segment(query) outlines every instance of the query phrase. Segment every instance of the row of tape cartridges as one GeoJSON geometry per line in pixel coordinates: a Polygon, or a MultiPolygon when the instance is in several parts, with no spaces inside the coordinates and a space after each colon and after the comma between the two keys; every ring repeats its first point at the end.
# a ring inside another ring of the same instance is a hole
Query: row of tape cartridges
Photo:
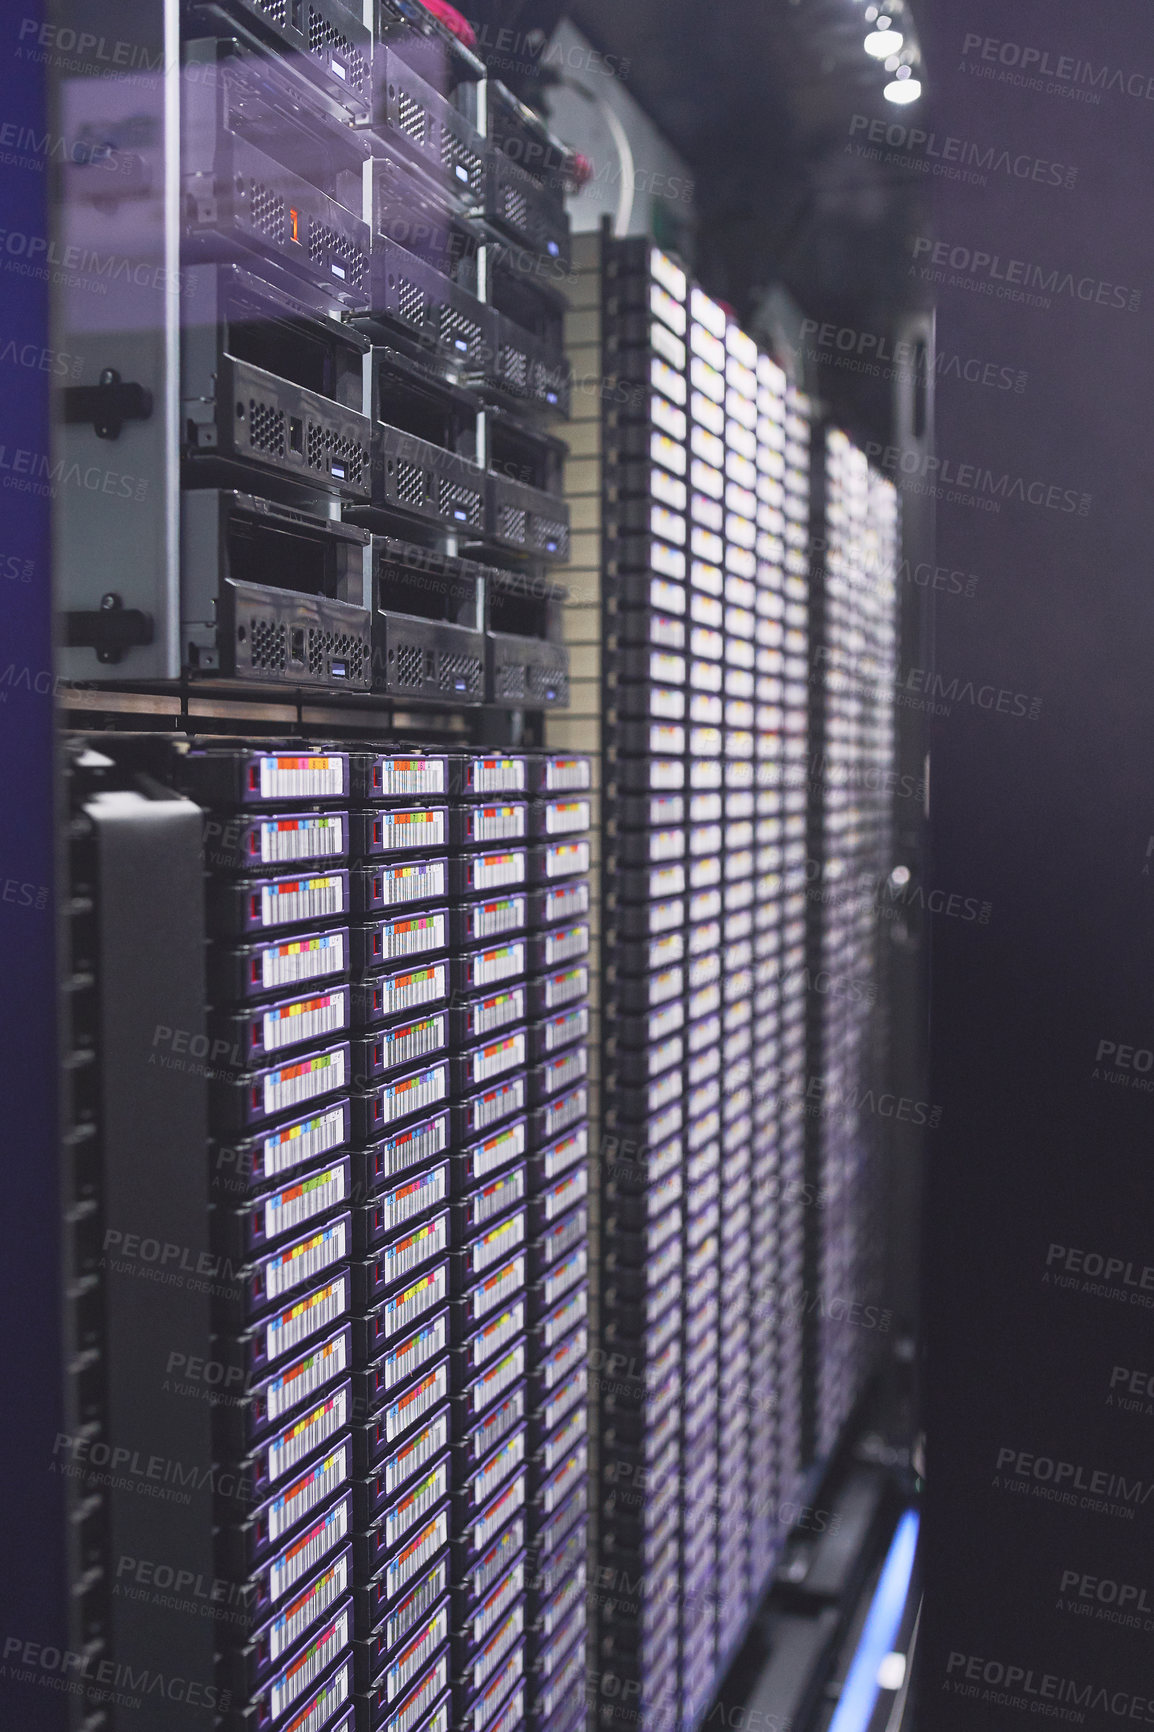
{"type": "Polygon", "coordinates": [[[568,412],[570,381],[560,333],[570,238],[564,201],[576,160],[486,68],[464,41],[416,0],[377,0],[372,30],[339,0],[194,0],[182,9],[181,643],[184,666],[197,675],[361,691],[442,704],[545,708],[567,702],[567,662],[559,625],[564,591],[552,573],[568,558],[569,524],[562,483],[565,448],[549,426],[568,412]]]}
{"type": "Polygon", "coordinates": [[[216,1354],[245,1393],[215,1407],[218,1484],[246,1491],[217,1501],[217,1573],[235,1587],[219,1639],[220,1682],[236,1707],[228,1725],[279,1732],[575,1731],[584,1719],[588,1298],[589,759],[525,752],[500,754],[190,740],[177,754],[177,786],[204,808],[212,1141],[209,1156],[214,1251],[231,1276],[215,1302],[216,1354]]]}

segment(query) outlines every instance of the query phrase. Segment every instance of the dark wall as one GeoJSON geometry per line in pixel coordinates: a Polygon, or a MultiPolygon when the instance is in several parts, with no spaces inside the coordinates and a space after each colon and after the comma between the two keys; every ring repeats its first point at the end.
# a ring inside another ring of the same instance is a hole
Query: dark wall
{"type": "MultiPolygon", "coordinates": [[[[932,946],[932,1099],[943,1107],[927,1169],[925,1382],[928,1443],[924,1622],[918,1673],[919,1732],[1073,1723],[1092,1729],[1154,1724],[1154,1394],[1136,1392],[1154,1369],[1154,931],[1154,37],[1148,8],[1127,0],[1089,7],[1064,0],[936,0],[921,13],[939,163],[980,180],[936,176],[936,246],[912,236],[908,266],[938,292],[938,476],[912,476],[915,488],[937,484],[938,561],[974,577],[973,593],[938,596],[932,747],[932,881],[963,899],[963,913],[935,917],[932,946]],[[966,900],[988,908],[987,920],[965,918],[966,900]]],[[[908,681],[910,702],[924,699],[925,674],[908,681]]]]}

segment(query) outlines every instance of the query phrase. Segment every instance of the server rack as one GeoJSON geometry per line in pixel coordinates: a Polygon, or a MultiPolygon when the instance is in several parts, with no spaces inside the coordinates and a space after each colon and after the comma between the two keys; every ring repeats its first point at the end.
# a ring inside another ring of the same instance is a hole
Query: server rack
{"type": "MultiPolygon", "coordinates": [[[[826,607],[811,568],[826,495],[811,486],[811,447],[822,438],[810,401],[678,264],[647,242],[599,239],[599,343],[607,389],[595,457],[603,483],[600,660],[605,720],[602,971],[608,1010],[601,1103],[608,1143],[601,1211],[600,1345],[622,1372],[600,1382],[598,1655],[613,1688],[602,1689],[601,1717],[688,1728],[700,1725],[774,1575],[794,1509],[830,1459],[868,1374],[868,1358],[846,1352],[846,1329],[815,1327],[806,1291],[864,1293],[867,1178],[813,1102],[814,1026],[851,1056],[858,1093],[878,1073],[873,1024],[851,1005],[817,1017],[812,981],[844,942],[824,903],[811,901],[812,859],[827,862],[835,819],[815,838],[809,814],[840,809],[830,783],[814,776],[810,744],[846,734],[849,751],[888,763],[887,692],[892,696],[894,500],[859,457],[877,511],[869,526],[878,550],[866,578],[873,731],[867,743],[838,716],[840,679],[826,672],[826,607]],[[820,1388],[823,1425],[812,1422],[820,1388]]],[[[851,837],[872,868],[887,855],[885,770],[873,777],[866,834],[851,837]]],[[[853,960],[863,982],[877,979],[868,888],[853,960]]],[[[843,434],[828,434],[831,450],[852,450],[843,434]]]]}

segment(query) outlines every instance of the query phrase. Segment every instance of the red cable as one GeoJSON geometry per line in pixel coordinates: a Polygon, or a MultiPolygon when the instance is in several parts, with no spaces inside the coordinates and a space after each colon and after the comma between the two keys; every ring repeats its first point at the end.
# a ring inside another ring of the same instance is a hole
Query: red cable
{"type": "Polygon", "coordinates": [[[437,18],[467,47],[472,48],[476,45],[477,37],[474,28],[464,16],[446,0],[420,0],[426,9],[437,18]]]}

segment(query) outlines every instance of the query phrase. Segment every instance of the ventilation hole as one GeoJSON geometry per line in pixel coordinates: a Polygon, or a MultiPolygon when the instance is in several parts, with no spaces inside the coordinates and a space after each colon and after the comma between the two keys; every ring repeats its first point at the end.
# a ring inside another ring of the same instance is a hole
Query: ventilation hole
{"type": "Polygon", "coordinates": [[[395,491],[397,502],[413,508],[422,506],[425,499],[425,480],[424,471],[417,465],[403,460],[397,462],[395,477],[395,491]]]}
{"type": "Polygon", "coordinates": [[[439,686],[442,691],[465,691],[472,693],[481,691],[482,665],[480,658],[459,654],[441,653],[439,660],[439,686]]]}
{"type": "Polygon", "coordinates": [[[420,688],[424,682],[424,654],[422,648],[418,645],[403,643],[397,646],[395,680],[396,685],[412,688],[420,688]]]}
{"type": "Polygon", "coordinates": [[[456,521],[479,527],[482,519],[482,498],[481,494],[465,486],[441,478],[438,501],[439,513],[456,521]]]}
{"type": "Polygon", "coordinates": [[[287,629],[284,624],[253,617],[249,621],[250,649],[250,662],[254,671],[283,672],[287,665],[287,629]]]}
{"type": "Polygon", "coordinates": [[[498,532],[502,540],[517,542],[520,546],[526,543],[528,515],[524,508],[505,504],[500,507],[498,522],[498,532]]]}
{"type": "Polygon", "coordinates": [[[351,286],[359,286],[363,277],[364,259],[361,249],[353,242],[321,223],[310,218],[309,229],[309,258],[315,266],[327,269],[351,286]],[[334,264],[339,268],[335,271],[331,270],[334,264]]]}
{"type": "Polygon", "coordinates": [[[500,349],[500,367],[501,377],[504,384],[521,395],[526,394],[529,380],[529,365],[527,356],[522,350],[506,345],[500,349]]]}
{"type": "Polygon", "coordinates": [[[283,458],[286,454],[286,418],[284,412],[276,407],[250,399],[248,407],[248,429],[249,443],[252,449],[273,456],[283,458]]]}
{"type": "Polygon", "coordinates": [[[331,48],[335,48],[339,58],[347,73],[349,83],[359,92],[364,88],[366,76],[366,64],[363,56],[335,26],[310,6],[308,31],[309,49],[311,53],[323,55],[331,48]]]}
{"type": "Polygon", "coordinates": [[[288,11],[287,0],[256,0],[256,4],[263,15],[276,25],[283,26],[287,23],[288,11]]]}
{"type": "Polygon", "coordinates": [[[277,244],[283,243],[285,230],[285,205],[282,196],[273,189],[253,180],[249,187],[249,222],[256,231],[277,244]]]}
{"type": "Polygon", "coordinates": [[[534,545],[537,551],[547,551],[566,558],[568,550],[568,527],[565,523],[536,518],[534,525],[534,545]]]}
{"type": "Polygon", "coordinates": [[[440,310],[440,329],[439,333],[441,345],[463,355],[473,356],[481,344],[481,331],[477,324],[449,307],[442,306],[440,310]]]}
{"type": "Polygon", "coordinates": [[[403,277],[399,281],[397,310],[398,316],[404,321],[418,325],[423,324],[426,316],[426,297],[423,290],[403,277]]]}
{"type": "Polygon", "coordinates": [[[526,229],[528,221],[528,205],[525,193],[515,187],[507,185],[503,188],[502,205],[502,216],[514,228],[521,231],[526,229]]]}
{"type": "Polygon", "coordinates": [[[534,665],[528,671],[528,690],[531,697],[544,701],[567,704],[569,700],[568,674],[562,669],[555,669],[534,665]]]}
{"type": "Polygon", "coordinates": [[[526,688],[525,667],[519,663],[503,663],[498,665],[495,671],[495,680],[496,696],[511,699],[524,697],[526,688]]]}
{"type": "Polygon", "coordinates": [[[423,145],[425,141],[427,114],[423,106],[406,91],[400,90],[397,103],[397,123],[399,130],[415,143],[423,145]]]}

